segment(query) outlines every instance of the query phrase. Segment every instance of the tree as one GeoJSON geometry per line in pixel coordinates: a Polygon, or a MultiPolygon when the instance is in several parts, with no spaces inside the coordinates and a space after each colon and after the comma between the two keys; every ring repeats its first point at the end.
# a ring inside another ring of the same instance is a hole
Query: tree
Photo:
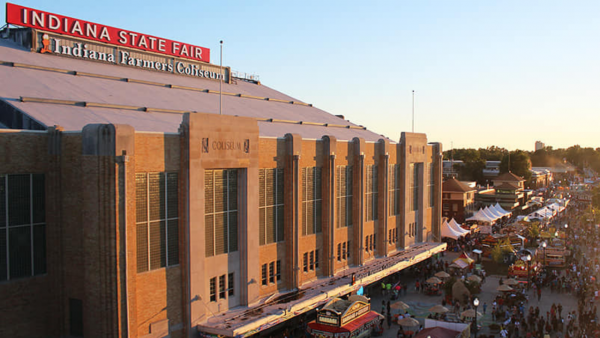
{"type": "Polygon", "coordinates": [[[506,155],[502,158],[500,165],[500,173],[511,172],[515,174],[515,175],[523,177],[527,182],[531,177],[531,162],[528,154],[522,150],[510,151],[510,155],[506,155]],[[509,166],[509,157],[510,156],[510,169],[509,166]]]}
{"type": "Polygon", "coordinates": [[[491,251],[492,259],[497,263],[503,263],[504,261],[504,257],[509,254],[514,253],[513,248],[508,238],[504,238],[506,239],[499,240],[494,246],[491,251]]]}

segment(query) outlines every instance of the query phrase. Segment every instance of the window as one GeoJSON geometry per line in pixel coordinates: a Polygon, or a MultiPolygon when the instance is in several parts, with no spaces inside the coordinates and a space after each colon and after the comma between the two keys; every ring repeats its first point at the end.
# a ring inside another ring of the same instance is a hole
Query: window
{"type": "Polygon", "coordinates": [[[225,299],[226,297],[226,290],[225,286],[226,284],[225,277],[226,277],[225,275],[221,275],[220,277],[219,275],[219,298],[221,299],[225,299]]]}
{"type": "Polygon", "coordinates": [[[378,218],[377,212],[378,208],[378,167],[375,165],[367,166],[365,198],[366,210],[366,220],[369,221],[377,220],[378,218]]]}
{"type": "Polygon", "coordinates": [[[352,166],[337,166],[337,192],[338,222],[337,227],[347,227],[352,226],[352,179],[353,173],[352,166]]]}
{"type": "Polygon", "coordinates": [[[322,232],[322,169],[319,167],[306,167],[302,169],[302,209],[303,214],[302,227],[302,235],[310,235],[322,232]]]}
{"type": "Polygon", "coordinates": [[[373,234],[373,250],[376,250],[376,243],[377,245],[376,238],[376,234],[373,234]]]}
{"type": "Polygon", "coordinates": [[[283,169],[259,169],[259,244],[263,245],[283,241],[284,239],[284,180],[283,169]]]}
{"type": "Polygon", "coordinates": [[[317,250],[319,249],[315,250],[315,269],[319,269],[319,250],[317,250]]]}
{"type": "Polygon", "coordinates": [[[267,272],[267,264],[263,264],[262,267],[262,285],[268,285],[267,272]]]}
{"type": "Polygon", "coordinates": [[[0,175],[0,281],[9,280],[43,274],[46,272],[45,194],[45,174],[12,174],[10,175],[0,175]]]}
{"type": "Polygon", "coordinates": [[[235,168],[226,170],[205,170],[205,253],[207,257],[238,251],[238,172],[235,168]]]}
{"type": "Polygon", "coordinates": [[[216,277],[214,277],[210,279],[210,301],[213,302],[213,301],[216,302],[216,277]]]}
{"type": "Polygon", "coordinates": [[[398,215],[400,212],[400,165],[396,164],[390,164],[389,167],[389,216],[398,215]]]}
{"type": "Polygon", "coordinates": [[[429,184],[428,188],[429,192],[429,207],[434,207],[435,201],[435,184],[434,186],[435,180],[435,168],[433,163],[429,163],[429,184]]]}
{"type": "Polygon", "coordinates": [[[352,242],[348,241],[346,244],[347,248],[346,257],[348,259],[350,259],[350,251],[351,253],[350,244],[352,242]]]}
{"type": "Polygon", "coordinates": [[[269,283],[275,283],[275,262],[270,262],[269,265],[269,283]]]}
{"type": "Polygon", "coordinates": [[[409,165],[410,171],[410,180],[409,203],[409,210],[414,211],[418,211],[419,201],[418,199],[419,195],[419,187],[420,179],[419,174],[422,163],[414,163],[409,165]]]}
{"type": "Polygon", "coordinates": [[[342,245],[342,259],[345,260],[347,256],[346,251],[346,247],[347,243],[345,242],[343,242],[342,245]]]}
{"type": "Polygon", "coordinates": [[[308,272],[308,253],[305,252],[303,255],[303,268],[304,272],[308,272]]]}
{"type": "Polygon", "coordinates": [[[443,203],[443,211],[449,211],[450,209],[450,205],[447,203],[443,203]]]}
{"type": "Polygon", "coordinates": [[[69,331],[70,335],[74,337],[83,337],[83,304],[81,299],[69,298],[69,322],[70,326],[69,331]]]}
{"type": "Polygon", "coordinates": [[[367,236],[369,235],[365,236],[365,250],[368,251],[370,250],[369,245],[369,236],[367,236]]]}
{"type": "Polygon", "coordinates": [[[452,210],[453,212],[457,212],[458,210],[458,204],[454,203],[452,206],[452,210]]]}
{"type": "Polygon", "coordinates": [[[137,253],[137,272],[143,272],[179,264],[179,251],[178,182],[178,173],[136,173],[136,231],[137,253]]]}
{"type": "Polygon", "coordinates": [[[228,292],[228,296],[233,296],[234,294],[234,273],[229,273],[228,276],[228,286],[227,290],[228,292]]]}
{"type": "Polygon", "coordinates": [[[341,253],[341,243],[338,243],[337,246],[337,260],[340,261],[342,260],[341,253]]]}
{"type": "Polygon", "coordinates": [[[389,229],[388,232],[388,244],[392,244],[392,229],[389,229]]]}
{"type": "Polygon", "coordinates": [[[314,270],[314,251],[311,251],[309,255],[310,257],[309,264],[309,268],[310,270],[314,270]]]}
{"type": "Polygon", "coordinates": [[[278,260],[276,262],[276,279],[278,282],[281,281],[281,262],[282,261],[278,260]]]}
{"type": "Polygon", "coordinates": [[[373,235],[370,235],[369,238],[369,250],[373,250],[374,249],[373,240],[373,235]]]}

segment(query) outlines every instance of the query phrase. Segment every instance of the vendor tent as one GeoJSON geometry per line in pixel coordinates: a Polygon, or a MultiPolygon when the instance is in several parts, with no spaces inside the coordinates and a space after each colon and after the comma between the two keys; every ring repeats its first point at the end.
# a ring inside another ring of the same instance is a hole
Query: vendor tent
{"type": "Polygon", "coordinates": [[[479,211],[472,216],[466,219],[466,221],[489,222],[488,223],[494,222],[493,221],[493,219],[492,219],[482,211],[484,210],[480,208],[479,211]]]}
{"type": "Polygon", "coordinates": [[[457,239],[461,237],[465,235],[461,233],[459,233],[451,228],[447,221],[444,221],[444,222],[441,227],[441,233],[442,237],[457,239]]]}
{"type": "Polygon", "coordinates": [[[507,211],[502,208],[498,202],[494,207],[495,209],[506,216],[508,216],[512,214],[512,212],[507,211]]]}
{"type": "Polygon", "coordinates": [[[487,207],[489,213],[494,216],[498,218],[496,219],[502,218],[504,215],[497,211],[493,206],[488,206],[490,207],[487,207]]]}
{"type": "Polygon", "coordinates": [[[457,223],[453,217],[449,223],[448,223],[450,227],[456,231],[456,232],[461,233],[466,235],[467,234],[471,232],[468,230],[463,229],[460,224],[457,223]]]}

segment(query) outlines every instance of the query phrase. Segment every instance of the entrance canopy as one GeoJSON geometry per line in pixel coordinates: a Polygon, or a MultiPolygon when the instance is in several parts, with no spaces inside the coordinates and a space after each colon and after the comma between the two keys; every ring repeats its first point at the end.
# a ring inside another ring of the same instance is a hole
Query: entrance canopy
{"type": "Polygon", "coordinates": [[[307,331],[313,336],[336,337],[341,337],[350,338],[359,336],[362,333],[370,329],[384,319],[384,317],[375,311],[370,311],[370,312],[360,317],[341,327],[331,325],[321,324],[315,321],[309,322],[307,331]]]}

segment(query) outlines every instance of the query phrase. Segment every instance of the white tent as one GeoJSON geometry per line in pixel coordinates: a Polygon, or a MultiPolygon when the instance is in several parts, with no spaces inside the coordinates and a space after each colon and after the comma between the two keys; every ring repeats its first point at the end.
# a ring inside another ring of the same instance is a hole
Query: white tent
{"type": "Polygon", "coordinates": [[[498,219],[502,218],[505,215],[500,214],[493,206],[489,206],[488,208],[487,206],[488,213],[497,218],[498,219]]]}
{"type": "Polygon", "coordinates": [[[453,239],[457,239],[460,237],[464,236],[464,234],[460,233],[458,233],[450,227],[450,226],[447,221],[444,221],[444,222],[441,227],[441,233],[442,237],[452,238],[453,239]]]}
{"type": "Polygon", "coordinates": [[[459,233],[466,234],[471,232],[468,230],[463,229],[455,220],[453,217],[449,223],[449,226],[457,232],[459,233]]]}
{"type": "Polygon", "coordinates": [[[494,221],[499,218],[499,217],[491,213],[488,207],[486,206],[483,210],[484,214],[489,218],[494,221]]]}
{"type": "Polygon", "coordinates": [[[480,208],[479,211],[472,216],[466,219],[466,221],[474,221],[489,222],[493,222],[494,220],[492,219],[483,212],[483,209],[480,208]]]}
{"type": "Polygon", "coordinates": [[[501,207],[499,203],[498,203],[493,207],[502,214],[507,216],[512,214],[512,212],[509,212],[505,210],[501,207]]]}

